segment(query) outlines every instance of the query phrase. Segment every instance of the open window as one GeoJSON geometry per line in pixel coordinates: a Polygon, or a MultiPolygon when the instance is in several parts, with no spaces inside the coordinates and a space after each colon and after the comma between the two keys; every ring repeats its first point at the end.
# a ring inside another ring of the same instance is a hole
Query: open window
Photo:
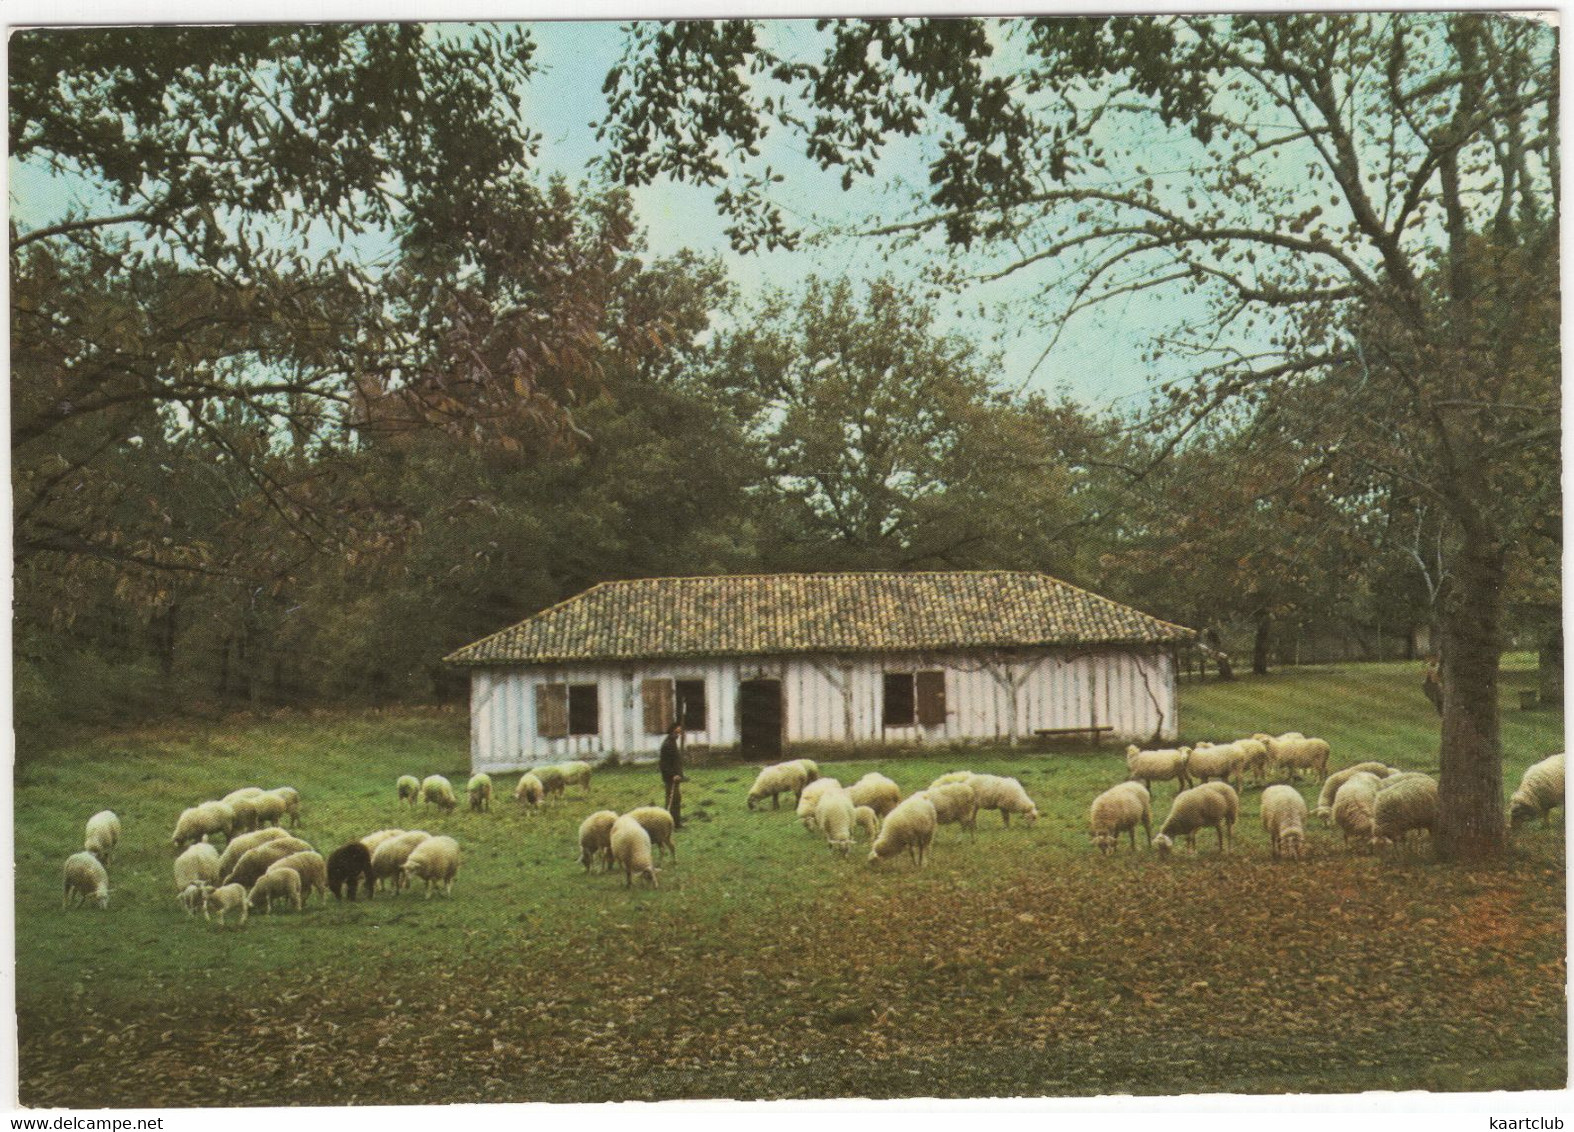
{"type": "Polygon", "coordinates": [[[644,727],[647,734],[665,734],[675,720],[681,722],[686,731],[705,731],[707,715],[706,684],[703,678],[684,679],[654,678],[644,680],[641,687],[644,727]]]}
{"type": "Polygon", "coordinates": [[[548,683],[537,686],[536,695],[537,735],[544,738],[558,738],[599,734],[599,692],[595,683],[580,684],[548,683]]]}
{"type": "Polygon", "coordinates": [[[883,677],[882,724],[886,727],[913,726],[933,727],[943,725],[947,716],[944,672],[940,670],[924,670],[915,672],[886,672],[883,677]]]}
{"type": "Polygon", "coordinates": [[[675,682],[675,689],[678,717],[685,731],[700,732],[706,730],[706,685],[704,679],[680,679],[675,682]]]}

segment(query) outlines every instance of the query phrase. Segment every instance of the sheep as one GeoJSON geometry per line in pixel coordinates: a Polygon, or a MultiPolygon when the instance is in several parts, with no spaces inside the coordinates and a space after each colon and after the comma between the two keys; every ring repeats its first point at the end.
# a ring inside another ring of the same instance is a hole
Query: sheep
{"type": "Polygon", "coordinates": [[[936,786],[932,786],[921,792],[935,807],[937,816],[937,825],[957,823],[967,830],[976,838],[976,818],[978,807],[977,794],[966,782],[949,782],[936,786]]]}
{"type": "Polygon", "coordinates": [[[472,776],[467,785],[467,792],[469,800],[470,809],[475,812],[490,811],[493,788],[491,777],[483,771],[472,776]]]}
{"type": "Polygon", "coordinates": [[[905,848],[920,869],[932,842],[938,821],[935,805],[920,793],[908,797],[887,815],[881,825],[879,835],[872,844],[868,862],[873,863],[897,855],[905,848]]]}
{"type": "Polygon", "coordinates": [[[248,902],[250,908],[254,910],[260,906],[265,913],[271,914],[271,905],[274,899],[288,900],[296,911],[301,911],[303,907],[301,874],[294,869],[283,868],[270,870],[257,880],[250,890],[248,902]]]}
{"type": "Polygon", "coordinates": [[[791,760],[803,769],[807,782],[812,782],[816,780],[820,777],[820,773],[817,763],[812,760],[805,758],[791,760]]]}
{"type": "Polygon", "coordinates": [[[1176,795],[1158,835],[1152,838],[1151,847],[1162,856],[1168,856],[1173,848],[1175,837],[1185,835],[1190,848],[1195,852],[1195,835],[1201,829],[1213,827],[1218,835],[1220,853],[1224,853],[1227,833],[1232,828],[1238,811],[1238,797],[1233,789],[1224,783],[1209,783],[1181,791],[1176,795]]]}
{"type": "Polygon", "coordinates": [[[1224,780],[1232,778],[1239,780],[1244,757],[1234,743],[1225,744],[1199,743],[1190,749],[1185,765],[1185,771],[1189,779],[1201,783],[1213,778],[1224,780]]]}
{"type": "Polygon", "coordinates": [[[523,805],[527,805],[533,808],[539,806],[544,799],[545,793],[544,785],[539,777],[533,772],[527,771],[521,775],[514,793],[515,800],[523,805]]]}
{"type": "Polygon", "coordinates": [[[1382,763],[1370,761],[1359,763],[1330,774],[1324,779],[1313,814],[1326,825],[1331,822],[1333,801],[1338,791],[1350,778],[1359,773],[1370,773],[1381,779],[1391,776],[1400,772],[1382,763]]]}
{"type": "Polygon", "coordinates": [[[216,848],[204,842],[197,842],[184,851],[173,863],[173,876],[174,886],[177,891],[182,891],[195,882],[202,882],[211,887],[218,887],[221,875],[219,854],[216,848]]]}
{"type": "Polygon", "coordinates": [[[582,787],[587,797],[590,791],[591,779],[593,768],[591,764],[583,761],[574,761],[557,764],[557,768],[562,777],[564,786],[575,785],[582,787]]]}
{"type": "Polygon", "coordinates": [[[275,826],[243,834],[228,841],[219,861],[220,876],[226,874],[245,852],[258,847],[272,840],[292,836],[285,830],[275,826]]]}
{"type": "Polygon", "coordinates": [[[205,906],[207,894],[213,890],[212,886],[200,881],[189,883],[177,896],[177,901],[186,912],[189,917],[193,917],[197,909],[205,906]]]}
{"type": "Polygon", "coordinates": [[[566,786],[566,781],[562,768],[554,763],[535,767],[533,772],[541,784],[543,792],[543,797],[563,794],[566,786]]]}
{"type": "Polygon", "coordinates": [[[406,774],[398,777],[396,781],[396,790],[398,801],[406,803],[412,807],[416,804],[420,791],[420,780],[413,775],[406,774]]]}
{"type": "Polygon", "coordinates": [[[1299,777],[1300,770],[1307,769],[1314,771],[1319,779],[1326,777],[1330,746],[1325,740],[1305,737],[1296,731],[1275,737],[1260,733],[1252,737],[1266,744],[1270,766],[1284,768],[1291,777],[1299,777]]]}
{"type": "Polygon", "coordinates": [[[109,889],[108,873],[103,864],[94,854],[84,850],[72,854],[65,862],[63,872],[63,908],[78,904],[85,904],[90,898],[101,910],[108,907],[109,889]]]}
{"type": "Polygon", "coordinates": [[[273,839],[242,855],[228,873],[224,875],[220,885],[236,883],[249,887],[276,862],[295,853],[310,850],[312,846],[300,839],[288,836],[283,838],[273,839]]]}
{"type": "Polygon", "coordinates": [[[374,895],[375,880],[372,870],[370,849],[360,840],[346,843],[333,851],[326,860],[327,885],[336,900],[341,899],[341,889],[345,890],[344,897],[353,902],[356,898],[357,884],[363,885],[367,899],[374,895]]]}
{"type": "Polygon", "coordinates": [[[973,776],[974,772],[966,770],[948,772],[938,777],[930,783],[930,788],[956,783],[965,783],[973,776]]]}
{"type": "Polygon", "coordinates": [[[375,880],[380,884],[389,879],[396,894],[403,886],[402,866],[415,847],[432,835],[424,831],[417,830],[408,832],[387,840],[378,846],[372,855],[372,867],[375,880]]]}
{"type": "Polygon", "coordinates": [[[225,795],[221,800],[232,805],[236,800],[245,799],[253,799],[265,792],[262,787],[252,786],[238,788],[225,795]]]}
{"type": "Polygon", "coordinates": [[[458,804],[451,784],[445,776],[438,774],[433,774],[424,779],[421,785],[419,796],[421,802],[436,806],[446,812],[451,812],[458,804]]]}
{"type": "Polygon", "coordinates": [[[848,791],[832,791],[822,793],[816,809],[816,824],[823,831],[830,849],[845,856],[850,852],[853,842],[854,806],[848,791]]]}
{"type": "Polygon", "coordinates": [[[282,823],[289,811],[289,801],[281,794],[274,792],[264,792],[250,799],[250,803],[254,810],[258,824],[278,825],[282,823]]]}
{"type": "Polygon", "coordinates": [[[248,892],[246,887],[238,883],[232,883],[209,891],[206,895],[203,910],[204,920],[212,920],[212,913],[216,912],[219,924],[223,926],[225,914],[236,909],[239,910],[239,926],[244,926],[248,916],[248,892]]]}
{"type": "Polygon", "coordinates": [[[867,805],[883,818],[898,805],[902,797],[900,789],[894,781],[876,772],[869,772],[848,788],[848,796],[853,806],[867,805]]]}
{"type": "Polygon", "coordinates": [[[460,865],[460,852],[458,843],[454,838],[446,836],[436,836],[423,841],[411,852],[401,868],[403,886],[409,887],[412,877],[418,877],[425,882],[425,898],[429,899],[434,883],[441,884],[444,896],[451,896],[452,886],[460,865]]]}
{"type": "Polygon", "coordinates": [[[1358,772],[1348,777],[1335,793],[1331,811],[1332,820],[1342,831],[1344,843],[1348,847],[1352,837],[1357,839],[1359,844],[1366,844],[1372,835],[1376,797],[1381,780],[1376,774],[1369,772],[1358,772]]]}
{"type": "Polygon", "coordinates": [[[1174,779],[1178,781],[1178,792],[1186,790],[1192,785],[1186,767],[1189,752],[1186,748],[1143,751],[1131,744],[1126,751],[1128,779],[1138,781],[1151,792],[1153,782],[1174,779]]]}
{"type": "Polygon", "coordinates": [[[747,796],[748,809],[753,810],[756,802],[768,796],[772,799],[773,809],[779,809],[779,794],[789,792],[794,792],[795,800],[801,797],[802,791],[809,782],[808,773],[799,761],[769,765],[760,771],[747,796]]]}
{"type": "Polygon", "coordinates": [[[856,806],[854,810],[854,822],[856,828],[866,833],[871,842],[879,835],[880,819],[869,806],[856,806]]]}
{"type": "Polygon", "coordinates": [[[999,811],[1004,825],[1009,826],[1010,818],[1013,813],[1023,816],[1031,823],[1036,821],[1039,815],[1035,805],[1019,781],[1015,778],[975,773],[966,783],[973,789],[978,810],[994,809],[999,811]]]}
{"type": "Polygon", "coordinates": [[[94,814],[87,822],[85,828],[84,849],[91,853],[107,866],[121,833],[121,824],[119,818],[112,811],[106,810],[94,814]]]}
{"type": "Polygon", "coordinates": [[[1297,789],[1287,785],[1279,784],[1267,787],[1260,798],[1260,818],[1271,842],[1274,859],[1278,859],[1282,854],[1300,860],[1306,856],[1305,825],[1307,806],[1297,789]]]}
{"type": "Polygon", "coordinates": [[[822,796],[828,792],[839,792],[844,789],[837,779],[829,777],[821,777],[807,784],[800,793],[796,812],[806,828],[812,832],[817,828],[816,810],[822,796]]]}
{"type": "Polygon", "coordinates": [[[1238,760],[1236,775],[1238,783],[1244,780],[1249,774],[1254,782],[1261,782],[1266,776],[1268,757],[1267,745],[1256,738],[1236,739],[1231,745],[1235,748],[1238,760]]]}
{"type": "Polygon", "coordinates": [[[358,839],[361,844],[367,849],[369,853],[374,853],[379,846],[386,841],[403,834],[407,831],[395,827],[376,831],[358,839]]]}
{"type": "Polygon", "coordinates": [[[267,871],[271,872],[283,869],[290,869],[300,874],[302,897],[305,898],[314,892],[319,894],[320,902],[325,904],[328,890],[326,862],[321,855],[311,850],[307,850],[294,853],[274,863],[267,871]]]}
{"type": "Polygon", "coordinates": [[[1540,815],[1544,826],[1550,825],[1550,811],[1565,804],[1565,755],[1559,752],[1527,768],[1517,789],[1510,799],[1510,828],[1516,828],[1540,815]]]}
{"type": "Polygon", "coordinates": [[[265,792],[254,801],[261,803],[271,796],[281,799],[284,804],[284,814],[288,816],[292,827],[298,825],[300,800],[299,793],[294,787],[286,786],[281,786],[265,792]]]}
{"type": "Polygon", "coordinates": [[[674,822],[670,813],[662,807],[654,806],[642,806],[628,812],[627,816],[631,817],[643,827],[654,845],[661,849],[665,849],[675,862],[676,852],[673,838],[674,830],[674,822]]]}
{"type": "Polygon", "coordinates": [[[653,888],[658,887],[657,869],[652,859],[650,835],[630,813],[619,817],[612,826],[609,837],[611,851],[615,862],[624,869],[626,877],[626,887],[632,887],[632,877],[637,873],[647,878],[653,888]]]}
{"type": "Polygon", "coordinates": [[[1431,834],[1436,824],[1438,809],[1438,784],[1427,775],[1406,773],[1386,779],[1379,784],[1373,814],[1371,845],[1375,849],[1401,841],[1413,830],[1423,829],[1431,834]]]}
{"type": "Polygon", "coordinates": [[[588,873],[594,860],[599,856],[603,864],[603,871],[610,870],[611,863],[610,831],[619,815],[612,810],[600,810],[586,817],[581,823],[578,836],[580,848],[579,861],[588,873]]]}
{"type": "Polygon", "coordinates": [[[1149,791],[1139,782],[1126,781],[1110,788],[1099,795],[1090,806],[1089,817],[1090,839],[1104,856],[1118,848],[1119,833],[1126,832],[1130,835],[1132,852],[1135,852],[1135,829],[1140,823],[1145,831],[1147,843],[1151,848],[1153,837],[1151,827],[1151,799],[1149,791]]]}
{"type": "Polygon", "coordinates": [[[228,798],[222,800],[234,810],[235,818],[231,832],[232,835],[256,830],[263,823],[255,796],[244,796],[232,799],[228,798]]]}
{"type": "Polygon", "coordinates": [[[175,848],[182,849],[188,844],[200,840],[205,840],[212,834],[222,833],[227,837],[234,827],[235,815],[233,808],[226,803],[215,801],[209,801],[184,810],[177,821],[171,840],[175,848]]]}

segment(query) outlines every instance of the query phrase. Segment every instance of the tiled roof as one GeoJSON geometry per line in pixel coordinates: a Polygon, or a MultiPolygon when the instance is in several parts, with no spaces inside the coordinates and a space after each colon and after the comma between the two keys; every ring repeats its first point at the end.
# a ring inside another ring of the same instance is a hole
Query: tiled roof
{"type": "Polygon", "coordinates": [[[680,657],[940,650],[1062,645],[1183,643],[1196,636],[1189,630],[1041,574],[1021,572],[930,572],[926,573],[843,573],[661,578],[604,583],[449,655],[450,664],[477,665],[680,657]]]}

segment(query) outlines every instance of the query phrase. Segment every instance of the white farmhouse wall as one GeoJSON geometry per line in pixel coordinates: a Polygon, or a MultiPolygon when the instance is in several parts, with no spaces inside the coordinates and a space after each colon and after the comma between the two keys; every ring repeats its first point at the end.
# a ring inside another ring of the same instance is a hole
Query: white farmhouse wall
{"type": "Polygon", "coordinates": [[[1178,735],[1174,661],[1167,652],[1108,649],[1020,651],[1007,655],[913,653],[848,656],[797,656],[759,660],[715,659],[677,664],[665,661],[473,669],[471,689],[471,769],[498,772],[569,759],[639,761],[655,759],[662,736],[645,733],[641,687],[648,678],[706,681],[706,726],[686,734],[690,746],[731,747],[739,743],[738,692],[740,681],[764,677],[782,681],[784,743],[824,743],[850,746],[997,743],[1031,739],[1036,729],[1110,725],[1117,741],[1173,740],[1178,735]],[[883,674],[934,669],[945,671],[946,720],[941,726],[882,726],[883,674]],[[598,734],[554,739],[537,735],[536,687],[544,683],[595,684],[598,689],[598,734]]]}

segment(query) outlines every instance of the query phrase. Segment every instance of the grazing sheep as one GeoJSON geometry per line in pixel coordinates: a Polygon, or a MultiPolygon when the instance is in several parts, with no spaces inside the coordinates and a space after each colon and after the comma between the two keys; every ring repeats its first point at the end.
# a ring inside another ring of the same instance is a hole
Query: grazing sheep
{"type": "Polygon", "coordinates": [[[1021,815],[1031,823],[1036,821],[1039,815],[1036,807],[1017,778],[983,774],[974,774],[966,783],[973,789],[978,810],[994,809],[999,811],[1004,825],[1009,826],[1011,814],[1021,815]]]}
{"type": "Polygon", "coordinates": [[[542,786],[543,797],[563,794],[566,786],[566,779],[560,766],[553,764],[534,767],[534,774],[542,786]]]}
{"type": "Polygon", "coordinates": [[[1330,774],[1324,779],[1313,814],[1327,825],[1332,819],[1333,800],[1342,785],[1357,773],[1370,773],[1381,779],[1400,772],[1381,763],[1369,761],[1359,763],[1330,774]]]}
{"type": "Polygon", "coordinates": [[[278,825],[282,824],[289,810],[288,800],[279,793],[268,791],[249,799],[259,825],[278,825]]]}
{"type": "Polygon", "coordinates": [[[775,809],[779,809],[779,795],[790,791],[794,793],[796,801],[810,780],[801,760],[771,765],[762,769],[748,792],[747,803],[749,809],[753,810],[757,801],[769,796],[775,809]]]}
{"type": "Polygon", "coordinates": [[[1193,781],[1201,783],[1214,778],[1224,781],[1235,778],[1239,781],[1242,765],[1245,759],[1234,743],[1224,744],[1199,743],[1190,749],[1185,765],[1186,775],[1193,781]]]}
{"type": "Polygon", "coordinates": [[[301,873],[289,868],[271,869],[256,881],[250,891],[248,903],[250,908],[254,910],[260,906],[265,913],[271,914],[271,905],[274,899],[288,900],[297,912],[303,909],[301,873]]]}
{"type": "Polygon", "coordinates": [[[1516,828],[1540,815],[1544,826],[1550,825],[1550,810],[1564,805],[1565,791],[1565,754],[1559,753],[1528,767],[1510,801],[1510,828],[1516,828]]]}
{"type": "Polygon", "coordinates": [[[938,825],[955,823],[960,825],[976,838],[976,818],[978,807],[976,792],[966,782],[951,782],[933,786],[921,792],[935,806],[938,825]]]}
{"type": "Polygon", "coordinates": [[[846,790],[852,806],[867,805],[883,818],[897,807],[902,797],[900,789],[894,781],[876,772],[869,772],[846,790]]]}
{"type": "Polygon", "coordinates": [[[674,822],[670,813],[662,807],[654,806],[642,806],[628,812],[627,816],[631,817],[641,825],[649,836],[654,846],[666,850],[674,861],[676,856],[674,837],[674,822]]]}
{"type": "Polygon", "coordinates": [[[76,904],[84,904],[90,899],[101,909],[107,908],[109,895],[108,873],[102,862],[91,853],[84,850],[73,854],[65,861],[63,873],[63,908],[76,904]]]}
{"type": "Polygon", "coordinates": [[[812,782],[816,780],[820,777],[820,773],[817,763],[812,760],[805,758],[791,760],[803,769],[807,782],[812,782]]]}
{"type": "Polygon", "coordinates": [[[236,800],[247,799],[253,799],[265,792],[262,787],[252,786],[238,788],[224,796],[221,800],[232,805],[236,800]]]}
{"type": "Polygon", "coordinates": [[[227,798],[223,800],[233,810],[235,817],[231,832],[232,837],[234,834],[257,830],[262,823],[262,819],[255,796],[244,796],[233,800],[227,798]]]}
{"type": "Polygon", "coordinates": [[[219,924],[223,926],[225,915],[231,911],[239,909],[239,926],[244,926],[248,916],[248,892],[246,887],[236,882],[208,891],[203,910],[205,920],[211,920],[212,914],[216,913],[219,924]]]}
{"type": "Polygon", "coordinates": [[[326,862],[321,855],[310,849],[289,855],[271,865],[267,872],[289,869],[300,874],[302,895],[304,899],[314,893],[319,894],[320,902],[325,904],[328,890],[326,862]]]}
{"type": "Polygon", "coordinates": [[[1404,840],[1412,830],[1426,830],[1429,835],[1435,830],[1438,808],[1438,784],[1427,775],[1406,773],[1383,780],[1379,785],[1374,808],[1371,844],[1376,849],[1404,840]]]}
{"type": "Polygon", "coordinates": [[[225,875],[245,852],[274,840],[291,836],[286,830],[278,827],[270,827],[243,834],[228,841],[219,861],[220,876],[225,875]]]}
{"type": "Polygon", "coordinates": [[[410,854],[419,844],[431,836],[427,831],[416,830],[389,839],[378,845],[372,855],[372,865],[374,877],[378,884],[389,880],[396,894],[403,886],[402,867],[410,854]]]}
{"type": "Polygon", "coordinates": [[[193,842],[206,839],[209,835],[222,833],[227,837],[234,827],[235,815],[233,808],[226,803],[215,801],[210,801],[185,809],[178,819],[171,841],[175,848],[180,849],[193,842]]]}
{"type": "Polygon", "coordinates": [[[1344,844],[1348,847],[1352,838],[1356,838],[1359,845],[1367,845],[1372,835],[1376,797],[1381,780],[1376,774],[1369,772],[1357,772],[1348,777],[1335,792],[1331,813],[1332,820],[1342,831],[1344,844]]]}
{"type": "Polygon", "coordinates": [[[1308,738],[1296,731],[1275,737],[1260,733],[1252,737],[1266,744],[1270,768],[1283,768],[1291,777],[1298,778],[1301,770],[1313,770],[1319,779],[1326,777],[1330,749],[1329,744],[1322,739],[1308,738]]]}
{"type": "Polygon", "coordinates": [[[872,863],[896,855],[905,849],[916,863],[917,867],[921,867],[931,845],[938,822],[935,805],[920,793],[908,797],[887,815],[881,825],[879,834],[873,843],[868,860],[872,863]]]}
{"type": "Polygon", "coordinates": [[[229,872],[222,877],[221,885],[238,883],[248,888],[276,862],[298,852],[309,851],[312,847],[303,840],[288,836],[283,838],[273,839],[242,855],[229,872]]]}
{"type": "Polygon", "coordinates": [[[376,849],[384,842],[408,832],[402,829],[390,828],[376,831],[357,840],[371,853],[375,853],[376,849]]]}
{"type": "Polygon", "coordinates": [[[1238,814],[1238,797],[1230,786],[1224,783],[1209,783],[1184,790],[1177,794],[1158,835],[1152,839],[1152,848],[1164,857],[1172,851],[1175,837],[1185,835],[1190,848],[1195,852],[1195,834],[1202,829],[1212,827],[1218,835],[1220,853],[1224,852],[1228,832],[1232,831],[1235,818],[1238,814]]]}
{"type": "Polygon", "coordinates": [[[215,847],[204,842],[197,842],[184,851],[173,863],[174,888],[181,892],[194,882],[204,882],[210,887],[218,887],[222,873],[220,867],[220,855],[215,847]]]}
{"type": "Polygon", "coordinates": [[[106,865],[110,862],[111,854],[119,839],[121,832],[121,824],[119,818],[112,811],[106,810],[96,813],[88,819],[85,829],[84,849],[91,853],[106,865]]]}
{"type": "Polygon", "coordinates": [[[533,808],[539,806],[544,799],[545,793],[544,785],[540,779],[535,773],[527,771],[521,775],[514,793],[515,800],[522,804],[533,808]]]}
{"type": "Polygon", "coordinates": [[[460,850],[456,839],[446,836],[436,836],[421,842],[410,854],[401,868],[403,883],[408,888],[413,876],[425,881],[425,898],[429,899],[434,883],[441,884],[444,896],[451,896],[452,886],[460,865],[460,850]]]}
{"type": "Polygon", "coordinates": [[[375,888],[375,879],[372,869],[370,849],[361,841],[351,841],[334,850],[327,859],[327,885],[336,900],[341,898],[341,888],[349,901],[355,901],[358,884],[363,885],[366,896],[372,898],[375,888]]]}
{"type": "Polygon", "coordinates": [[[561,775],[564,786],[576,785],[582,787],[585,794],[589,795],[593,768],[590,763],[582,761],[573,761],[556,765],[558,770],[561,775]]]}
{"type": "Polygon", "coordinates": [[[491,777],[483,772],[472,776],[467,785],[470,810],[477,812],[489,811],[493,792],[493,785],[491,777]]]}
{"type": "Polygon", "coordinates": [[[264,792],[253,801],[260,804],[270,797],[277,798],[284,804],[284,816],[288,816],[291,828],[299,824],[300,795],[294,787],[286,786],[280,786],[264,792]]]}
{"type": "Polygon", "coordinates": [[[1128,769],[1128,780],[1140,781],[1151,793],[1153,782],[1172,779],[1177,780],[1179,792],[1190,788],[1191,782],[1186,769],[1189,752],[1186,748],[1143,751],[1131,744],[1126,750],[1126,762],[1128,769]]]}
{"type": "Polygon", "coordinates": [[[806,785],[799,795],[796,813],[808,830],[815,831],[817,824],[816,809],[822,796],[829,792],[839,792],[844,789],[837,779],[828,777],[820,777],[806,785]]]}
{"type": "Polygon", "coordinates": [[[1236,750],[1238,758],[1237,781],[1243,781],[1248,774],[1254,782],[1261,782],[1267,775],[1268,753],[1266,744],[1255,738],[1236,739],[1232,745],[1236,750]]]}
{"type": "Polygon", "coordinates": [[[610,847],[615,862],[624,869],[626,877],[626,887],[632,887],[632,877],[637,873],[647,878],[653,888],[658,887],[657,870],[652,858],[651,839],[644,827],[630,813],[617,818],[610,832],[610,847]]]}
{"type": "Polygon", "coordinates": [[[600,810],[586,817],[580,825],[578,834],[580,848],[579,861],[588,873],[594,860],[599,856],[602,861],[604,871],[610,870],[612,862],[611,857],[610,834],[612,826],[619,816],[614,810],[600,810]]]}
{"type": "Polygon", "coordinates": [[[872,842],[879,834],[880,818],[869,806],[859,806],[854,808],[854,819],[855,827],[865,832],[872,842]]]}
{"type": "Polygon", "coordinates": [[[198,881],[187,885],[177,896],[177,900],[188,916],[193,917],[198,909],[205,906],[207,894],[214,890],[211,885],[198,881]]]}
{"type": "Polygon", "coordinates": [[[1260,813],[1262,824],[1269,837],[1275,859],[1283,854],[1299,860],[1304,858],[1306,853],[1305,826],[1307,807],[1298,790],[1288,785],[1279,784],[1267,787],[1261,796],[1260,813]]]}
{"type": "Polygon", "coordinates": [[[420,792],[420,780],[414,776],[406,774],[398,777],[396,781],[396,790],[398,800],[406,803],[412,807],[417,803],[420,792]]]}
{"type": "Polygon", "coordinates": [[[433,774],[424,779],[421,785],[419,796],[421,802],[439,807],[445,812],[451,812],[458,804],[451,784],[445,776],[438,774],[433,774]]]}
{"type": "Polygon", "coordinates": [[[845,856],[850,852],[853,842],[854,806],[848,791],[831,791],[822,793],[816,811],[816,825],[823,831],[830,849],[845,856]]]}
{"type": "Polygon", "coordinates": [[[1118,838],[1121,832],[1129,833],[1132,851],[1135,852],[1135,829],[1139,823],[1144,829],[1148,845],[1152,844],[1150,792],[1139,782],[1127,781],[1110,788],[1098,796],[1091,804],[1089,814],[1090,838],[1101,853],[1106,855],[1118,848],[1118,838]]]}

